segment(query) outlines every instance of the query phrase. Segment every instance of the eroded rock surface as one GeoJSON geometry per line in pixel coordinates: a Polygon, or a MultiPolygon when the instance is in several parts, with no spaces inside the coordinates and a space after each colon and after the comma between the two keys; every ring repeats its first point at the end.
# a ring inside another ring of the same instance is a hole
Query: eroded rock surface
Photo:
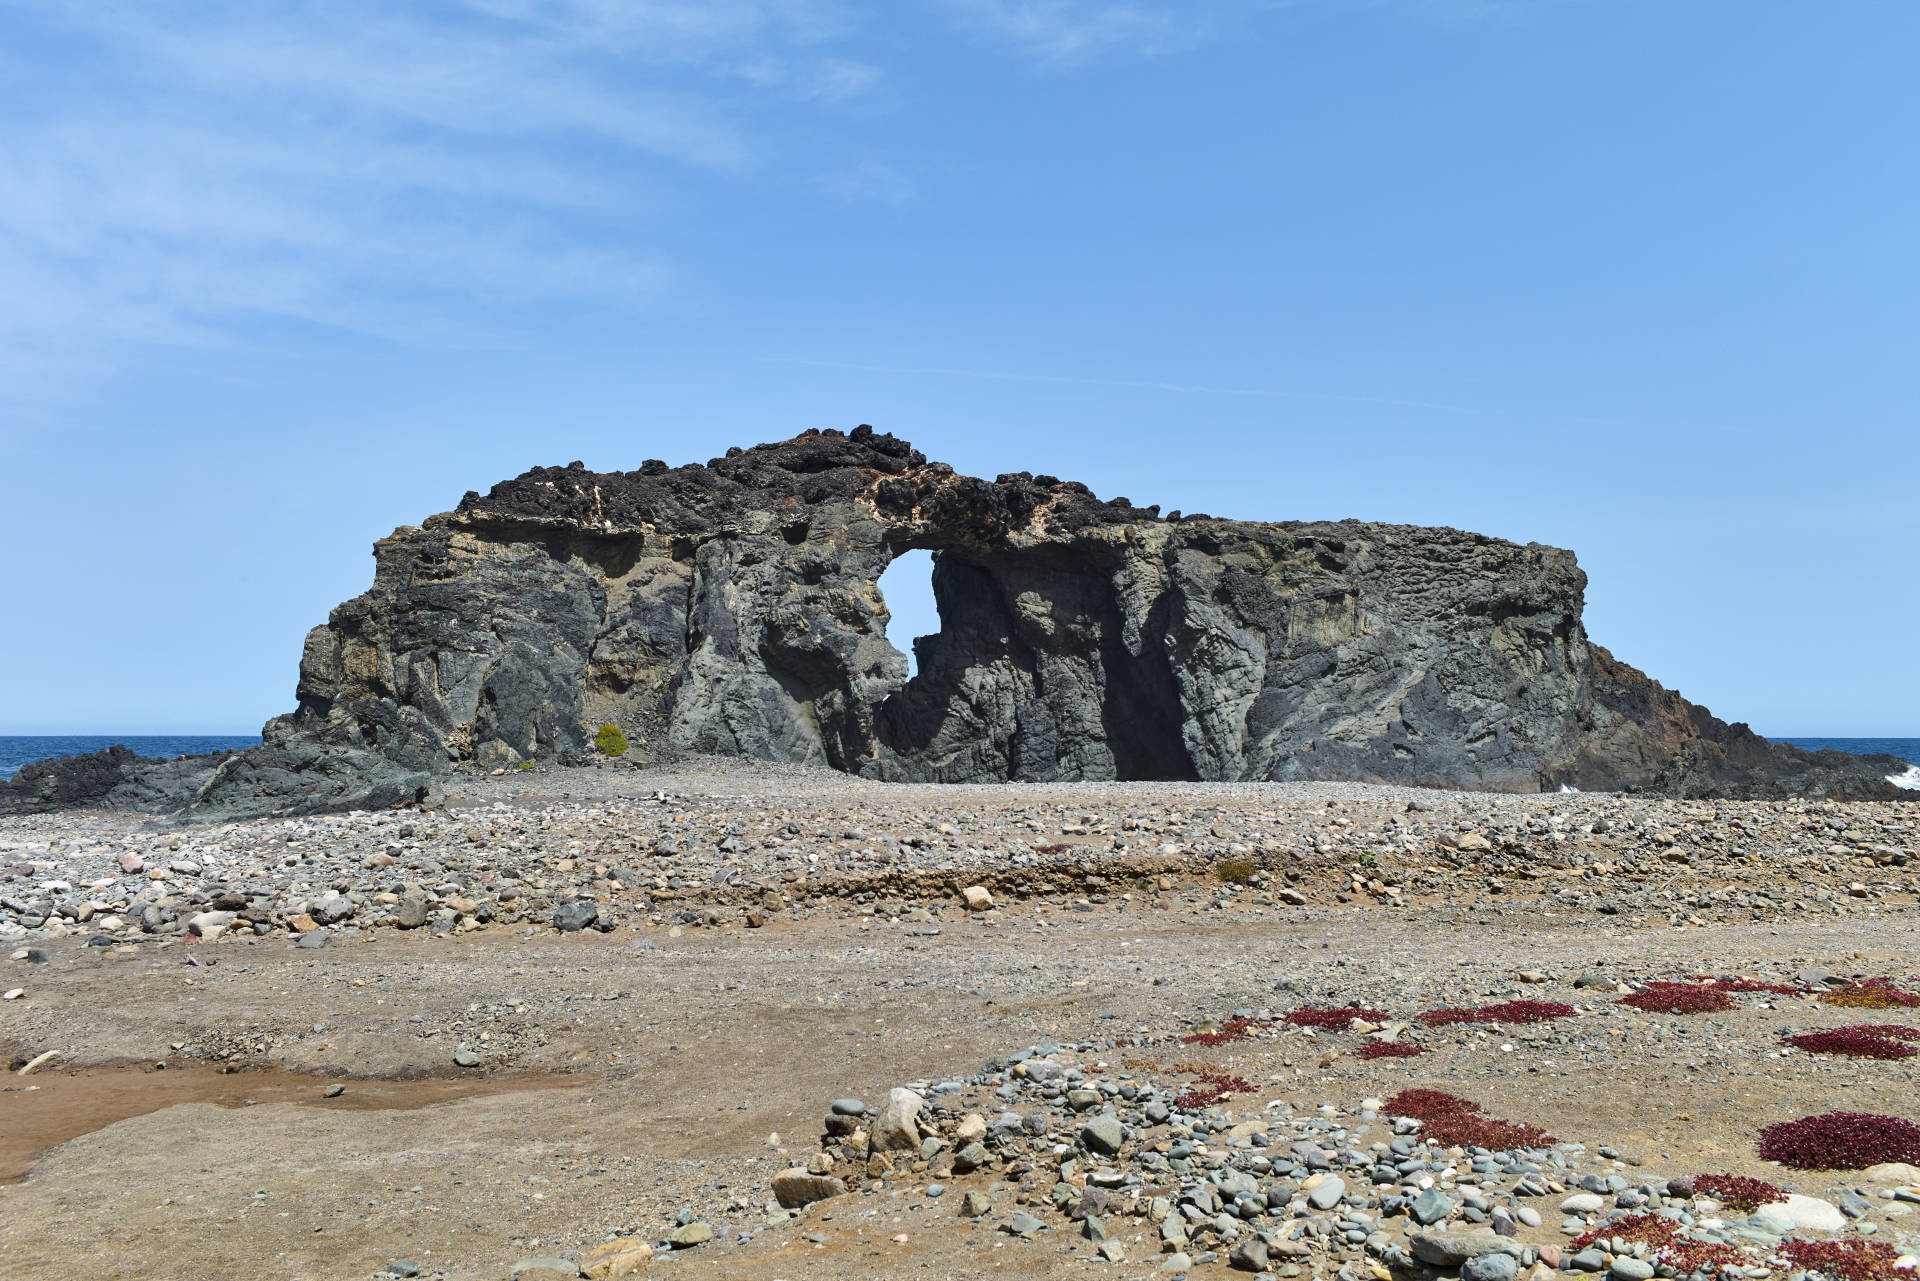
{"type": "Polygon", "coordinates": [[[492,765],[583,751],[583,726],[607,719],[690,751],[822,764],[875,777],[943,781],[1086,779],[1358,779],[1511,790],[1649,788],[1678,793],[1791,790],[1877,792],[1905,763],[1795,752],[1719,721],[1588,643],[1580,620],[1585,580],[1570,552],[1441,529],[1350,522],[1258,523],[1199,517],[1173,519],[1047,476],[966,477],[864,427],[848,436],[819,432],[696,465],[600,475],[577,467],[536,469],[379,544],[377,583],[308,638],[294,728],[430,770],[449,758],[492,765]],[[888,641],[878,579],[894,556],[929,547],[943,631],[918,642],[919,676],[888,641]]]}
{"type": "MultiPolygon", "coordinates": [[[[891,780],[1360,780],[1499,790],[1640,789],[1679,795],[1901,796],[1887,780],[1907,762],[1778,747],[1687,702],[1588,641],[1581,622],[1585,577],[1571,552],[1450,530],[1357,522],[1267,523],[1171,516],[1046,476],[966,477],[865,426],[849,434],[816,432],[677,469],[654,459],[624,474],[540,467],[376,544],[376,582],[307,637],[294,712],[269,724],[267,752],[328,751],[337,777],[314,793],[418,789],[456,763],[487,768],[582,757],[594,725],[610,721],[653,748],[813,764],[891,780]],[[930,548],[942,631],[917,641],[918,676],[889,642],[878,578],[898,554],[930,548]]],[[[246,752],[213,772],[255,774],[258,796],[288,785],[246,752]]]]}

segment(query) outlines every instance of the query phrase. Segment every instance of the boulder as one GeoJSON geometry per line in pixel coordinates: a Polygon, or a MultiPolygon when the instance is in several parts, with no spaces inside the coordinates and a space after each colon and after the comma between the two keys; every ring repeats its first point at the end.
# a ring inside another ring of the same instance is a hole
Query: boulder
{"type": "Polygon", "coordinates": [[[553,909],[550,921],[556,929],[563,932],[577,932],[595,924],[599,918],[598,905],[591,899],[576,899],[560,905],[553,909]]]}
{"type": "Polygon", "coordinates": [[[1838,1232],[1846,1225],[1846,1218],[1835,1204],[1818,1198],[1797,1194],[1789,1194],[1784,1201],[1772,1203],[1759,1207],[1754,1214],[1786,1223],[1791,1230],[1831,1232],[1838,1232]]]}
{"type": "Polygon", "coordinates": [[[418,890],[409,890],[401,895],[399,903],[394,908],[395,923],[402,929],[413,929],[424,925],[428,918],[430,910],[430,901],[426,894],[418,890]]]}
{"type": "Polygon", "coordinates": [[[645,1242],[630,1238],[618,1238],[601,1244],[587,1254],[581,1263],[580,1270],[587,1281],[617,1281],[643,1269],[651,1258],[652,1248],[645,1242]]]}
{"type": "Polygon", "coordinates": [[[780,1205],[789,1209],[797,1209],[818,1201],[846,1194],[844,1180],[836,1177],[811,1173],[804,1168],[791,1168],[773,1176],[772,1189],[780,1205]]]}
{"type": "Polygon", "coordinates": [[[213,941],[232,928],[237,914],[231,911],[209,911],[195,914],[188,919],[187,925],[188,931],[207,941],[213,941]]]}
{"type": "Polygon", "coordinates": [[[1518,1258],[1523,1246],[1490,1231],[1444,1232],[1422,1230],[1408,1236],[1408,1247],[1415,1258],[1433,1267],[1450,1269],[1459,1268],[1469,1260],[1488,1254],[1505,1253],[1518,1258]]]}
{"type": "Polygon", "coordinates": [[[922,1142],[917,1121],[925,1100],[914,1091],[901,1087],[891,1089],[886,1101],[869,1131],[871,1148],[877,1152],[917,1150],[922,1142]]]}
{"type": "Polygon", "coordinates": [[[1121,1149],[1124,1138],[1124,1128],[1115,1116],[1104,1114],[1093,1118],[1084,1125],[1080,1132],[1081,1141],[1088,1150],[1103,1155],[1116,1155],[1121,1149]]]}

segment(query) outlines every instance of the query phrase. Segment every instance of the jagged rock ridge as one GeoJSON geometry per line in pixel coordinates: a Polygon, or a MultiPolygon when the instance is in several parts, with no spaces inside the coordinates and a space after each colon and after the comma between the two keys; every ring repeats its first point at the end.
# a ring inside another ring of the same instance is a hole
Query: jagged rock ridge
{"type": "Polygon", "coordinates": [[[294,712],[268,724],[270,750],[325,749],[332,764],[360,762],[386,790],[420,790],[452,764],[578,758],[602,720],[680,750],[819,764],[883,779],[967,782],[1019,779],[1348,779],[1501,790],[1642,789],[1677,795],[1900,795],[1884,778],[1905,762],[1783,748],[1714,718],[1588,642],[1581,621],[1585,577],[1570,552],[1449,530],[1348,521],[1259,523],[1160,513],[1047,476],[968,477],[864,426],[851,433],[815,432],[677,469],[655,459],[623,474],[539,467],[377,543],[375,584],[307,637],[294,712]],[[884,635],[888,615],[876,581],[896,555],[930,548],[942,632],[916,641],[917,677],[884,635]]]}

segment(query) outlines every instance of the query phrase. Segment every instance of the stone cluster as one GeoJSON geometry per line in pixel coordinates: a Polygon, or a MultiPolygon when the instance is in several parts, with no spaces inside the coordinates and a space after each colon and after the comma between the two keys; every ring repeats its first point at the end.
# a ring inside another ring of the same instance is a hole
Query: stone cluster
{"type": "Polygon", "coordinates": [[[1783,1241],[1804,1232],[1874,1235],[1887,1226],[1902,1245],[1913,1243],[1902,1222],[1920,1200],[1920,1172],[1906,1166],[1877,1166],[1834,1202],[1797,1193],[1746,1215],[1694,1191],[1692,1176],[1649,1177],[1636,1154],[1564,1142],[1508,1151],[1443,1146],[1423,1137],[1421,1121],[1392,1114],[1380,1098],[1297,1110],[1282,1100],[1259,1105],[1260,1089],[1242,1082],[1250,1101],[1195,1107],[1182,1087],[1154,1081],[1116,1060],[1125,1048],[1091,1043],[1032,1045],[981,1072],[896,1087],[877,1109],[857,1099],[836,1099],[826,1120],[819,1155],[772,1181],[778,1206],[794,1210],[842,1196],[907,1187],[928,1198],[951,1198],[958,1214],[1020,1239],[1069,1234],[1093,1257],[1117,1264],[1157,1255],[1160,1271],[1181,1272],[1222,1259],[1238,1271],[1376,1281],[1410,1273],[1448,1273],[1473,1281],[1604,1273],[1619,1281],[1686,1275],[1647,1241],[1617,1237],[1635,1216],[1656,1215],[1670,1222],[1676,1243],[1730,1248],[1754,1277],[1772,1273],[1783,1241]]]}
{"type": "Polygon", "coordinates": [[[1195,785],[1163,785],[1109,808],[1098,787],[1079,786],[1050,804],[1043,790],[1010,807],[994,795],[847,784],[829,803],[809,795],[810,770],[754,771],[720,762],[719,775],[760,788],[759,794],[620,794],[621,774],[572,769],[471,779],[468,805],[147,830],[125,817],[55,814],[0,819],[0,935],[191,935],[210,940],[233,930],[314,935],[350,928],[453,930],[531,923],[566,931],[631,925],[760,925],[772,915],[832,911],[923,925],[959,918],[995,919],[985,908],[1063,897],[1071,909],[1126,911],[1157,905],[1239,906],[1305,914],[1355,904],[1391,909],[1505,910],[1521,906],[1680,923],[1848,914],[1911,900],[1920,832],[1909,806],[1796,802],[1681,802],[1612,796],[1487,797],[1347,784],[1264,785],[1226,793],[1195,785]]]}

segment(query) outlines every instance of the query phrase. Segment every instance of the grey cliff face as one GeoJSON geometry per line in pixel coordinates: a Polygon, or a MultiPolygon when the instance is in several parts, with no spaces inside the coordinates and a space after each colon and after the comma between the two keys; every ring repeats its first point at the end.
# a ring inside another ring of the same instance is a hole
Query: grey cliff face
{"type": "Polygon", "coordinates": [[[814,433],[696,465],[600,475],[577,467],[536,469],[379,544],[376,584],[309,637],[290,732],[433,771],[462,759],[488,766],[582,753],[587,727],[608,720],[690,751],[804,762],[895,780],[1354,779],[1505,790],[1646,788],[1677,793],[1891,793],[1884,766],[1815,760],[1713,719],[1588,643],[1581,622],[1585,578],[1570,552],[1447,530],[1376,524],[1173,519],[1047,476],[967,477],[865,427],[849,435],[814,433]],[[919,676],[885,637],[887,610],[876,584],[891,559],[912,548],[931,548],[942,632],[918,642],[919,676]]]}
{"type": "Polygon", "coordinates": [[[1899,796],[1885,778],[1906,763],[1777,747],[1690,704],[1588,642],[1581,621],[1585,577],[1570,552],[1460,532],[1359,522],[1263,523],[1161,515],[1048,476],[966,477],[865,426],[849,434],[817,432],[677,469],[655,460],[624,474],[541,467],[377,543],[375,584],[307,637],[293,712],[268,724],[268,762],[219,765],[208,796],[246,775],[260,806],[299,788],[310,805],[419,793],[451,765],[580,759],[600,722],[681,750],[821,765],[888,780],[1342,779],[1512,791],[1644,789],[1679,795],[1899,796]],[[888,614],[876,581],[894,557],[930,548],[942,631],[917,642],[918,676],[885,637],[888,614]],[[312,753],[302,783],[291,753],[312,753]]]}

